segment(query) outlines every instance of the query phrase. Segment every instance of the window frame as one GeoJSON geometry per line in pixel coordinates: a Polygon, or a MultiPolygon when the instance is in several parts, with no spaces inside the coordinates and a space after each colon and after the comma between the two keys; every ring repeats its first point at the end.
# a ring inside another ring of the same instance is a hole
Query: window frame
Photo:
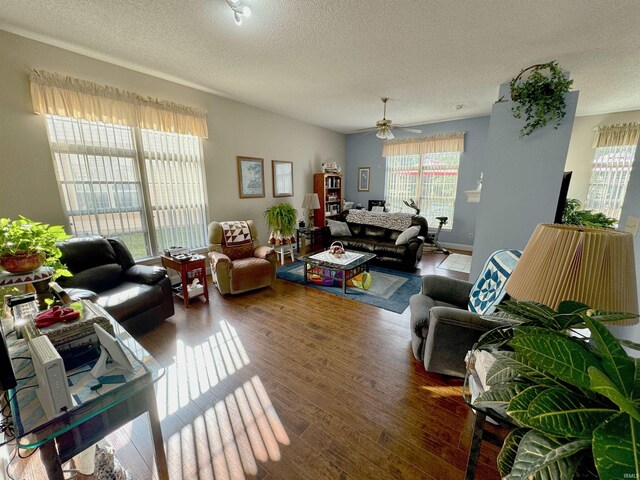
{"type": "Polygon", "coordinates": [[[633,145],[617,145],[596,147],[591,165],[591,170],[584,208],[605,214],[606,216],[620,220],[630,176],[633,169],[637,146],[633,145]],[[604,173],[613,182],[609,183],[596,181],[600,173],[604,173]],[[596,197],[596,191],[603,187],[612,194],[596,197]],[[606,207],[607,203],[612,200],[616,208],[606,207]],[[603,158],[614,155],[618,155],[618,159],[603,158]]]}
{"type": "MultiPolygon", "coordinates": [[[[445,215],[449,218],[447,224],[442,227],[442,231],[452,231],[454,226],[455,206],[458,194],[458,185],[460,177],[460,164],[463,152],[459,151],[452,152],[439,152],[419,153],[404,155],[389,156],[385,157],[386,164],[385,171],[385,199],[387,207],[391,204],[396,208],[402,208],[402,206],[397,204],[393,199],[389,200],[389,191],[390,182],[388,177],[390,172],[389,160],[394,158],[403,157],[407,159],[411,157],[417,157],[415,163],[406,167],[409,168],[415,168],[415,175],[416,179],[415,182],[408,182],[404,185],[413,188],[413,192],[408,194],[407,201],[410,197],[416,201],[421,211],[421,215],[426,218],[430,225],[437,225],[438,222],[434,216],[444,216],[435,211],[433,219],[427,217],[428,210],[427,205],[432,204],[433,200],[429,201],[429,197],[423,194],[423,190],[430,175],[432,176],[439,171],[446,173],[450,169],[446,165],[442,164],[440,169],[436,168],[429,168],[428,162],[435,156],[456,156],[455,178],[456,177],[454,188],[453,196],[444,198],[451,198],[450,209],[451,207],[451,215],[445,215]]],[[[408,170],[407,173],[413,172],[414,170],[408,170]]],[[[397,193],[395,196],[400,197],[397,193]]]]}
{"type": "MultiPolygon", "coordinates": [[[[74,216],[116,213],[131,213],[140,212],[141,232],[147,252],[142,256],[134,256],[136,261],[146,261],[156,259],[163,253],[156,230],[163,228],[162,221],[159,225],[154,219],[154,206],[152,202],[146,162],[149,158],[144,146],[142,131],[139,127],[124,125],[117,125],[71,117],[67,117],[45,114],[46,130],[62,206],[69,231],[79,231],[72,222],[74,216]],[[133,148],[117,148],[101,145],[89,145],[83,137],[72,143],[62,143],[52,134],[50,124],[54,129],[56,121],[66,121],[77,122],[78,128],[82,131],[82,124],[94,125],[127,130],[133,148]],[[126,180],[101,180],[91,176],[90,168],[83,174],[81,165],[73,165],[72,160],[61,158],[66,154],[81,157],[108,157],[111,163],[114,158],[131,159],[133,168],[133,181],[128,174],[126,180]],[[104,207],[96,207],[97,193],[109,204],[104,207]],[[121,202],[127,192],[137,198],[131,198],[132,202],[121,202]],[[73,190],[74,200],[65,190],[73,190]],[[60,168],[70,170],[61,175],[60,168]],[[75,201],[77,209],[70,208],[75,201]],[[80,198],[84,199],[82,209],[80,198]],[[137,197],[134,191],[139,190],[137,197]],[[75,175],[80,172],[80,177],[75,175]]],[[[146,129],[151,132],[163,135],[178,135],[197,139],[198,149],[196,160],[201,181],[202,207],[201,245],[188,247],[195,251],[205,251],[208,243],[207,232],[209,214],[204,163],[204,143],[202,137],[146,129]]],[[[119,235],[115,233],[102,233],[98,224],[95,229],[99,235],[119,235]]],[[[168,152],[161,152],[168,157],[175,156],[168,152]]],[[[199,200],[194,204],[198,207],[199,200]]]]}

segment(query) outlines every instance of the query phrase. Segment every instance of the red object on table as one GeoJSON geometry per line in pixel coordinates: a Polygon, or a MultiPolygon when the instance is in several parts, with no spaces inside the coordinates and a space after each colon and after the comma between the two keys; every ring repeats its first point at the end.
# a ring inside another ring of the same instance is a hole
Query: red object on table
{"type": "Polygon", "coordinates": [[[79,318],[80,313],[69,307],[63,308],[59,306],[55,306],[39,314],[35,318],[35,324],[37,328],[47,327],[56,323],[65,322],[79,318]]]}

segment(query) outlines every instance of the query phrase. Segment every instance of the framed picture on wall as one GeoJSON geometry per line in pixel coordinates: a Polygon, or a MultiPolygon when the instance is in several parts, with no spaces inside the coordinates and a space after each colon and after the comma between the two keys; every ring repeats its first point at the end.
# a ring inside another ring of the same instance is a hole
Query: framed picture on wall
{"type": "Polygon", "coordinates": [[[263,162],[263,158],[245,157],[237,156],[238,178],[239,192],[240,198],[258,198],[265,197],[263,162]]]}
{"type": "Polygon", "coordinates": [[[273,197],[288,197],[294,195],[293,178],[293,162],[272,160],[273,197]]]}
{"type": "Polygon", "coordinates": [[[370,167],[359,167],[358,170],[358,191],[368,192],[370,188],[370,167]]]}

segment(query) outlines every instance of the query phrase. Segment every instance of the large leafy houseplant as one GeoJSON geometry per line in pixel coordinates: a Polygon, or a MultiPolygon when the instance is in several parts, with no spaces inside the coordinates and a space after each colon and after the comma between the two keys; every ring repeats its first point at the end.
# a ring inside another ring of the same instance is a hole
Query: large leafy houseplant
{"type": "Polygon", "coordinates": [[[16,221],[9,218],[0,218],[0,260],[9,259],[13,256],[21,256],[34,255],[40,257],[43,265],[55,269],[54,279],[60,276],[71,276],[71,274],[60,261],[61,252],[56,243],[70,238],[62,226],[53,226],[30,220],[21,216],[16,221]]]}
{"type": "Polygon", "coordinates": [[[496,360],[487,373],[487,384],[491,387],[476,398],[475,405],[504,411],[518,427],[509,434],[498,457],[498,467],[502,477],[509,480],[532,479],[571,479],[578,474],[583,478],[599,476],[603,480],[638,478],[640,471],[640,359],[631,358],[622,347],[633,344],[616,339],[603,323],[637,317],[631,314],[596,311],[578,302],[562,302],[556,311],[541,304],[530,302],[504,302],[499,317],[510,322],[485,334],[478,343],[478,348],[490,351],[496,360]],[[590,340],[576,333],[576,328],[588,328],[590,340]]]}
{"type": "Polygon", "coordinates": [[[296,225],[298,212],[292,205],[286,202],[284,202],[270,207],[265,210],[264,215],[268,225],[272,231],[280,233],[283,237],[290,237],[294,234],[296,225]]]}
{"type": "Polygon", "coordinates": [[[566,107],[565,96],[569,91],[574,81],[569,79],[564,74],[556,61],[546,63],[533,65],[524,69],[510,81],[511,98],[514,102],[512,112],[515,118],[520,118],[524,117],[525,123],[520,132],[520,137],[524,138],[537,129],[545,126],[550,122],[555,122],[554,128],[558,128],[566,113],[566,107]]]}
{"type": "Polygon", "coordinates": [[[576,199],[567,199],[562,217],[562,223],[593,228],[605,228],[612,229],[617,220],[615,218],[607,217],[604,213],[587,210],[581,208],[581,202],[576,199]]]}

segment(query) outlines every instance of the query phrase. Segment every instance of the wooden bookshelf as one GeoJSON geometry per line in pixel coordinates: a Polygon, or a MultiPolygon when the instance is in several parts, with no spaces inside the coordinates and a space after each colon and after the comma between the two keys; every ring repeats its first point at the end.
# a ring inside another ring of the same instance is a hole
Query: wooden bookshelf
{"type": "Polygon", "coordinates": [[[314,215],[314,223],[316,227],[325,227],[327,219],[337,219],[342,212],[343,199],[342,198],[342,177],[340,174],[326,173],[316,173],[314,176],[314,191],[318,196],[320,204],[320,208],[315,210],[314,215]]]}

